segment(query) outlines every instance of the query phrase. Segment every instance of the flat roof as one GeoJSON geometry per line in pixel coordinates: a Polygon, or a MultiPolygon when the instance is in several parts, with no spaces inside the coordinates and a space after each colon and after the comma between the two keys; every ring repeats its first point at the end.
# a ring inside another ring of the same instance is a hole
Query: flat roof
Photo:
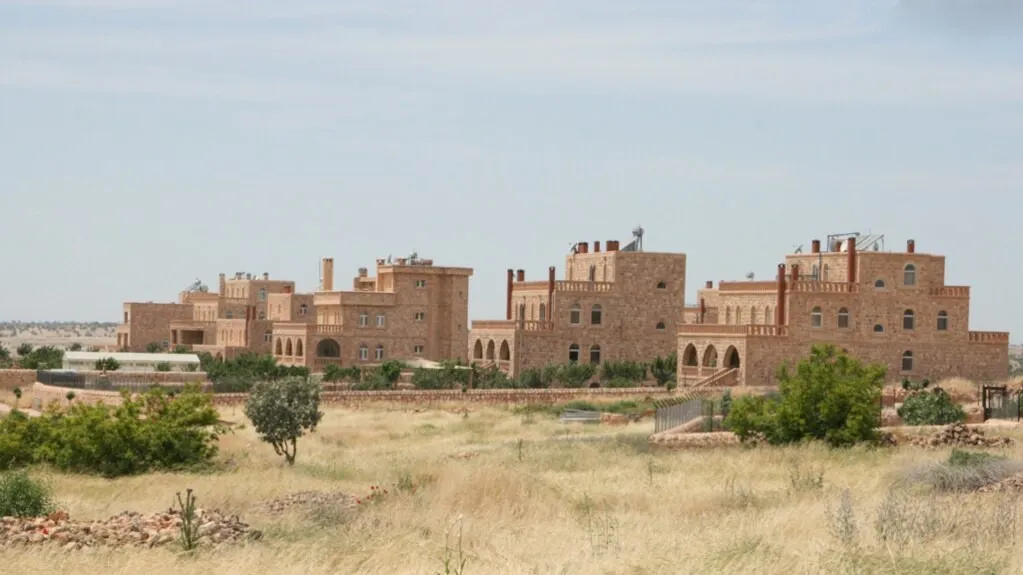
{"type": "Polygon", "coordinates": [[[112,358],[120,362],[130,363],[135,362],[148,362],[157,363],[161,362],[195,364],[201,363],[197,354],[153,353],[95,352],[81,351],[69,351],[64,354],[65,359],[72,361],[95,361],[107,358],[112,358]]]}

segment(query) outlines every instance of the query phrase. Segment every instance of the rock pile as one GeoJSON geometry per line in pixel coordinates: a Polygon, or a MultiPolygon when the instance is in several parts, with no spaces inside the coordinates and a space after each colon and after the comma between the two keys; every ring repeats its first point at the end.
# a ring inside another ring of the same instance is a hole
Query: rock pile
{"type": "Polygon", "coordinates": [[[972,428],[962,423],[956,423],[945,427],[929,435],[912,437],[907,440],[908,444],[922,447],[955,446],[1003,447],[1014,444],[1014,439],[1007,437],[988,437],[984,435],[983,431],[977,428],[972,428]]]}
{"type": "Polygon", "coordinates": [[[273,513],[281,513],[294,507],[318,507],[335,506],[343,508],[356,507],[356,498],[342,492],[301,491],[289,494],[266,502],[265,506],[267,510],[273,513]]]}
{"type": "MultiPolygon", "coordinates": [[[[75,550],[87,547],[152,547],[178,544],[182,519],[179,510],[171,509],[166,512],[143,515],[135,512],[125,512],[105,520],[87,521],[72,521],[65,512],[59,511],[44,517],[26,518],[0,517],[0,548],[24,544],[56,544],[67,550],[75,550]]],[[[197,509],[195,523],[199,525],[198,542],[199,546],[214,546],[242,539],[260,539],[263,533],[251,529],[236,516],[226,516],[217,511],[197,509]]]]}
{"type": "Polygon", "coordinates": [[[1018,492],[1023,491],[1023,474],[1016,474],[1000,481],[983,487],[977,491],[983,493],[1002,492],[1018,492]]]}

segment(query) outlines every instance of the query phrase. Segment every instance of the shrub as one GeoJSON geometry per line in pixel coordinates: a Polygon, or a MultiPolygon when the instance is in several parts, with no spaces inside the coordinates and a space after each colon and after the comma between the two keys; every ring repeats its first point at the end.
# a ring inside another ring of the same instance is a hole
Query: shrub
{"type": "Polygon", "coordinates": [[[846,446],[863,441],[877,441],[880,421],[880,399],[886,368],[881,365],[865,365],[841,352],[832,345],[814,345],[808,358],[801,361],[794,372],[790,372],[788,366],[782,366],[778,372],[780,399],[749,396],[734,400],[727,420],[728,426],[743,440],[760,435],[773,444],[793,443],[806,439],[822,440],[833,446],[846,446]]]}
{"type": "Polygon", "coordinates": [[[405,366],[402,362],[391,360],[383,363],[378,369],[379,374],[389,382],[391,386],[398,381],[405,366]]]}
{"type": "Polygon", "coordinates": [[[672,353],[664,358],[657,356],[650,365],[650,373],[660,387],[670,382],[675,381],[677,377],[677,353],[672,353]]]}
{"type": "Polygon", "coordinates": [[[24,369],[58,369],[62,368],[64,351],[51,346],[44,346],[34,350],[31,345],[24,344],[17,349],[20,356],[18,362],[19,366],[24,369]],[[27,353],[21,353],[27,351],[27,353]]]}
{"type": "Polygon", "coordinates": [[[252,390],[245,407],[246,416],[251,420],[260,439],[272,445],[276,454],[283,456],[289,465],[294,465],[298,440],[306,430],[314,430],[324,414],[318,410],[320,395],[320,385],[307,378],[292,377],[285,379],[257,383],[252,390]]]}
{"type": "Polygon", "coordinates": [[[0,473],[0,517],[37,517],[46,515],[54,511],[55,505],[51,495],[50,486],[43,482],[32,478],[22,471],[0,473]]]}
{"type": "Polygon", "coordinates": [[[521,387],[521,381],[518,379],[509,379],[506,374],[497,367],[493,365],[480,369],[474,364],[472,366],[473,387],[480,389],[498,389],[517,388],[521,387]]]}
{"type": "Polygon", "coordinates": [[[441,370],[419,368],[414,371],[412,378],[412,384],[419,389],[429,390],[452,389],[459,384],[452,378],[445,377],[441,370]]]}
{"type": "Polygon", "coordinates": [[[21,343],[16,349],[17,354],[21,357],[25,357],[30,355],[34,351],[32,345],[28,343],[21,343]]]}
{"type": "Polygon", "coordinates": [[[601,366],[601,380],[608,381],[614,379],[626,379],[632,381],[644,381],[646,378],[647,366],[643,363],[627,360],[618,362],[612,361],[604,362],[601,366]]]}
{"type": "Polygon", "coordinates": [[[100,371],[117,371],[120,366],[119,362],[113,357],[108,357],[99,359],[95,363],[95,370],[100,371]]]}
{"type": "Polygon", "coordinates": [[[363,379],[350,385],[350,389],[357,391],[377,391],[394,389],[394,384],[386,377],[378,372],[375,373],[367,373],[363,379]]]}
{"type": "Polygon", "coordinates": [[[950,492],[961,492],[974,491],[1012,476],[1023,471],[1023,463],[1009,459],[1003,456],[982,452],[975,452],[954,449],[946,461],[933,463],[911,469],[906,476],[911,481],[928,485],[939,491],[950,492]]]}
{"type": "Polygon", "coordinates": [[[160,362],[155,365],[156,371],[161,372],[170,372],[172,368],[171,364],[168,362],[160,362]]]}
{"type": "Polygon", "coordinates": [[[603,387],[608,388],[630,388],[636,386],[636,381],[625,378],[620,377],[616,377],[603,383],[603,387]]]}
{"type": "Polygon", "coordinates": [[[555,367],[551,377],[565,386],[571,388],[580,388],[586,385],[589,380],[593,378],[596,372],[596,367],[592,364],[572,362],[566,365],[555,367]]]}
{"type": "Polygon", "coordinates": [[[962,407],[955,403],[949,394],[940,389],[934,389],[932,392],[920,391],[912,393],[907,397],[897,411],[905,424],[913,426],[922,425],[942,425],[965,421],[966,414],[962,407]]]}

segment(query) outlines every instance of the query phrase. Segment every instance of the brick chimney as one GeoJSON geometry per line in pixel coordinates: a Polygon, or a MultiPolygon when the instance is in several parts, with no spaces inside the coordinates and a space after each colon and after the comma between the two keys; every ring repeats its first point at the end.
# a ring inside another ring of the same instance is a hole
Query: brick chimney
{"type": "Polygon", "coordinates": [[[268,272],[264,272],[263,275],[263,280],[269,280],[269,274],[268,272]]]}
{"type": "Polygon", "coordinates": [[[705,299],[701,297],[700,299],[699,312],[699,316],[698,320],[700,324],[705,323],[706,307],[705,299]]]}
{"type": "Polygon", "coordinates": [[[777,285],[777,293],[776,312],[775,325],[784,325],[786,316],[785,311],[786,300],[785,297],[786,284],[785,269],[785,264],[778,264],[777,285]]]}
{"type": "Polygon", "coordinates": [[[516,273],[516,281],[520,282],[524,282],[525,280],[525,273],[523,269],[519,269],[516,273]]]}
{"type": "Polygon", "coordinates": [[[907,239],[907,253],[911,254],[915,253],[915,242],[913,239],[909,239],[908,241],[907,239]]]}
{"type": "Polygon", "coordinates": [[[850,237],[847,241],[848,263],[848,277],[847,279],[848,283],[855,283],[857,275],[857,262],[856,241],[855,237],[850,237]]]}
{"type": "Polygon", "coordinates": [[[593,248],[594,253],[599,253],[601,250],[601,246],[600,241],[594,241],[593,245],[594,249],[593,248]]]}
{"type": "Polygon", "coordinates": [[[547,321],[553,321],[553,295],[555,290],[556,272],[556,268],[552,266],[549,267],[548,282],[548,298],[546,310],[546,316],[544,319],[547,321]]]}
{"type": "Polygon", "coordinates": [[[588,253],[589,251],[589,246],[587,242],[579,242],[577,245],[577,253],[584,254],[588,253]]]}
{"type": "Polygon", "coordinates": [[[815,239],[813,240],[812,241],[812,254],[816,254],[820,253],[821,249],[821,244],[820,240],[816,239],[815,239]]]}
{"type": "Polygon", "coordinates": [[[219,284],[218,286],[219,290],[218,292],[221,297],[226,296],[226,273],[219,273],[219,284]]]}
{"type": "Polygon", "coordinates": [[[799,265],[794,263],[791,267],[791,281],[794,282],[799,281],[799,265]]]}
{"type": "Polygon", "coordinates": [[[333,291],[333,282],[334,262],[333,258],[323,258],[322,263],[322,291],[328,292],[333,291]]]}
{"type": "Polygon", "coordinates": [[[507,269],[507,282],[506,305],[506,319],[509,320],[513,319],[512,312],[512,299],[513,285],[515,273],[513,269],[507,269]]]}
{"type": "Polygon", "coordinates": [[[606,243],[606,251],[611,252],[615,252],[619,250],[620,245],[618,240],[608,240],[606,243]]]}

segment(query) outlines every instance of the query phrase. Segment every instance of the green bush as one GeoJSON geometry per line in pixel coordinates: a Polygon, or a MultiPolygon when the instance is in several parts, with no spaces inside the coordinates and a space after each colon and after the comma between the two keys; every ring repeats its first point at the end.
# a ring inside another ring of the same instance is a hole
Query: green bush
{"type": "Polygon", "coordinates": [[[794,443],[807,439],[822,440],[833,446],[846,446],[865,441],[877,441],[879,434],[881,392],[886,371],[883,365],[866,365],[840,352],[832,345],[814,345],[808,358],[801,361],[793,373],[785,365],[778,370],[779,398],[748,396],[733,400],[726,424],[743,440],[759,436],[774,444],[794,443]]]}
{"type": "Polygon", "coordinates": [[[571,388],[580,388],[585,386],[594,376],[596,372],[596,366],[592,364],[580,363],[573,362],[565,365],[553,367],[550,373],[553,375],[549,376],[566,387],[571,388]]]}
{"type": "Polygon", "coordinates": [[[473,378],[472,387],[479,389],[512,389],[522,387],[521,380],[508,378],[506,374],[497,367],[493,365],[481,369],[473,363],[472,368],[473,378]]]}
{"type": "Polygon", "coordinates": [[[414,371],[411,382],[418,389],[430,390],[451,389],[455,388],[457,384],[454,380],[444,378],[440,370],[432,369],[419,368],[414,371]]]}
{"type": "Polygon", "coordinates": [[[1013,476],[1023,471],[1023,463],[998,455],[982,452],[973,452],[954,448],[947,461],[927,464],[910,469],[907,478],[912,482],[928,485],[939,491],[948,492],[970,492],[1013,476]]]}
{"type": "Polygon", "coordinates": [[[601,380],[608,381],[615,379],[625,379],[636,382],[640,382],[645,381],[647,372],[647,366],[640,362],[625,360],[627,361],[606,361],[601,366],[601,380]]]}
{"type": "Polygon", "coordinates": [[[224,429],[220,424],[210,395],[201,393],[196,386],[187,386],[183,392],[172,398],[160,387],[133,398],[126,391],[122,392],[122,404],[115,407],[102,404],[74,403],[64,412],[49,409],[41,417],[31,418],[16,410],[0,422],[0,468],[11,468],[36,463],[46,463],[64,471],[99,474],[110,477],[142,473],[156,469],[176,469],[208,464],[217,453],[217,439],[224,429]]]}
{"type": "Polygon", "coordinates": [[[281,379],[287,377],[309,377],[309,368],[298,366],[286,366],[278,365],[275,358],[271,355],[263,355],[252,353],[244,353],[231,360],[217,359],[207,352],[199,354],[201,368],[215,385],[223,379],[258,381],[281,379]]]}
{"type": "Polygon", "coordinates": [[[606,388],[629,388],[637,386],[637,381],[629,379],[620,377],[616,377],[612,379],[604,382],[602,386],[606,388]]]}
{"type": "Polygon", "coordinates": [[[44,346],[37,349],[33,349],[32,345],[24,344],[18,347],[19,358],[18,363],[21,368],[26,369],[61,369],[63,362],[64,350],[49,346],[44,346]]]}
{"type": "Polygon", "coordinates": [[[657,356],[650,365],[650,373],[660,387],[677,379],[677,353],[672,353],[664,358],[657,356]]]}
{"type": "Polygon", "coordinates": [[[394,389],[394,384],[385,376],[378,372],[376,373],[368,373],[361,381],[353,383],[349,388],[357,391],[374,391],[394,389]]]}
{"type": "Polygon", "coordinates": [[[251,421],[261,440],[271,444],[278,455],[284,456],[289,466],[294,464],[297,448],[297,440],[308,430],[313,431],[323,415],[318,409],[320,398],[320,385],[307,378],[293,377],[279,380],[260,382],[253,387],[245,407],[245,414],[251,421]]]}
{"type": "Polygon", "coordinates": [[[117,371],[120,366],[119,362],[113,357],[105,357],[107,358],[102,358],[96,361],[94,366],[95,370],[100,371],[117,371]]]}
{"type": "Polygon", "coordinates": [[[965,421],[966,414],[962,407],[955,403],[949,394],[940,389],[935,389],[931,392],[920,391],[910,394],[896,412],[906,425],[914,426],[921,425],[942,425],[965,421]]]}
{"type": "Polygon", "coordinates": [[[171,364],[168,362],[160,362],[155,365],[155,370],[158,372],[170,372],[172,368],[171,364]]]}
{"type": "Polygon", "coordinates": [[[325,367],[323,374],[323,381],[330,382],[342,382],[340,381],[356,382],[360,380],[362,374],[361,369],[357,366],[353,366],[345,368],[335,364],[330,364],[325,367]]]}
{"type": "Polygon", "coordinates": [[[37,517],[44,516],[54,511],[56,506],[52,498],[50,486],[43,482],[32,478],[22,471],[0,473],[0,517],[37,517]]]}

